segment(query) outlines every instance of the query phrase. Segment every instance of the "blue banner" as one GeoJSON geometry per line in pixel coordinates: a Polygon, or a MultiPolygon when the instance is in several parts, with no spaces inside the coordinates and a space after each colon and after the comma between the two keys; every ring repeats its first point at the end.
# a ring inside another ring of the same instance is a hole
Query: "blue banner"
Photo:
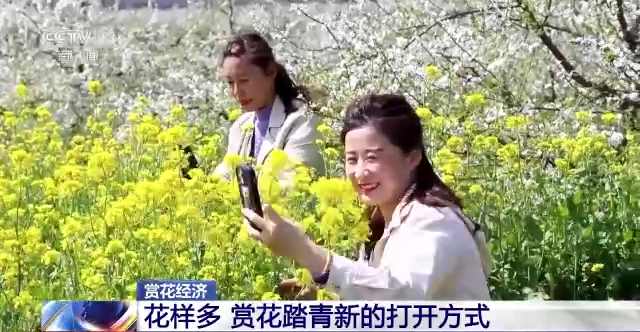
{"type": "Polygon", "coordinates": [[[136,331],[137,313],[137,308],[135,302],[127,301],[45,301],[42,306],[41,323],[41,328],[43,332],[50,331],[136,331]]]}
{"type": "Polygon", "coordinates": [[[199,281],[177,280],[137,280],[136,301],[212,301],[216,300],[216,281],[199,281]]]}

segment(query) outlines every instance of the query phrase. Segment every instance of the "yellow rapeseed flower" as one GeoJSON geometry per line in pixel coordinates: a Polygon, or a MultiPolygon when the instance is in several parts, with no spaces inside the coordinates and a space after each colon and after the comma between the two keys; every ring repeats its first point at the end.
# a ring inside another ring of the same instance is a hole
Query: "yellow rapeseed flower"
{"type": "Polygon", "coordinates": [[[323,135],[327,135],[331,130],[331,129],[328,125],[323,123],[323,124],[318,125],[317,129],[319,133],[323,135]]]}
{"type": "Polygon", "coordinates": [[[445,118],[442,116],[434,116],[431,121],[428,122],[428,125],[434,129],[437,130],[442,130],[445,128],[446,122],[446,118],[445,118]]]}
{"type": "Polygon", "coordinates": [[[324,150],[324,151],[326,158],[329,159],[337,158],[340,156],[340,152],[336,149],[332,147],[329,147],[324,150]]]}
{"type": "Polygon", "coordinates": [[[464,100],[466,104],[471,105],[484,105],[486,102],[486,98],[483,94],[476,92],[465,96],[464,100]]]}
{"type": "Polygon", "coordinates": [[[172,120],[175,121],[182,121],[186,120],[186,110],[180,105],[173,105],[170,109],[169,113],[172,120]]]}
{"type": "Polygon", "coordinates": [[[14,306],[18,309],[23,309],[34,306],[34,299],[32,295],[27,291],[23,291],[18,294],[18,295],[14,300],[14,306]]]}
{"type": "Polygon", "coordinates": [[[285,168],[290,161],[288,156],[284,150],[278,149],[274,149],[270,154],[267,163],[273,175],[280,174],[285,168]]]}
{"type": "Polygon", "coordinates": [[[576,119],[581,122],[588,122],[591,118],[591,114],[587,111],[578,111],[576,114],[576,119]]]}
{"type": "Polygon", "coordinates": [[[449,149],[456,151],[461,151],[464,145],[464,139],[460,137],[456,136],[452,136],[447,140],[446,145],[449,149]]]}
{"type": "Polygon", "coordinates": [[[427,65],[424,67],[424,71],[427,76],[433,79],[438,79],[441,75],[441,73],[438,67],[434,65],[427,65]]]}
{"type": "Polygon", "coordinates": [[[449,174],[445,174],[442,178],[442,180],[445,184],[450,186],[454,185],[456,181],[455,182],[455,177],[449,174]]]}
{"type": "Polygon", "coordinates": [[[527,122],[527,120],[526,116],[522,115],[514,115],[516,116],[511,116],[507,118],[506,122],[507,128],[512,129],[519,129],[525,126],[527,122]]]}
{"type": "Polygon", "coordinates": [[[44,121],[47,120],[51,120],[52,116],[51,117],[51,113],[48,108],[43,105],[39,105],[35,110],[36,115],[39,119],[44,121]]]}
{"type": "Polygon", "coordinates": [[[566,159],[562,158],[559,158],[555,160],[555,164],[558,169],[563,172],[568,172],[570,169],[570,165],[568,161],[566,159]]]}
{"type": "Polygon", "coordinates": [[[33,167],[35,164],[35,157],[25,150],[20,149],[12,152],[10,158],[12,163],[16,168],[24,170],[33,167]]]}
{"type": "Polygon", "coordinates": [[[90,80],[88,83],[87,88],[89,92],[92,96],[97,96],[101,94],[103,89],[102,83],[98,80],[90,80]]]}
{"type": "Polygon", "coordinates": [[[243,124],[241,128],[242,131],[244,131],[248,132],[254,130],[254,124],[250,122],[246,122],[248,123],[243,124]]]}
{"type": "Polygon", "coordinates": [[[482,193],[483,189],[481,185],[478,184],[474,184],[469,187],[469,193],[472,194],[477,194],[482,193]]]}
{"type": "Polygon", "coordinates": [[[613,124],[616,120],[616,116],[614,113],[608,112],[609,113],[604,113],[601,118],[602,118],[602,121],[606,124],[613,124]]]}
{"type": "Polygon", "coordinates": [[[235,108],[233,109],[231,109],[228,115],[229,122],[230,121],[234,121],[238,119],[238,118],[242,113],[243,112],[239,109],[235,108]]]}
{"type": "Polygon", "coordinates": [[[91,168],[95,168],[103,170],[107,174],[115,170],[116,166],[116,159],[114,155],[110,152],[102,151],[104,152],[99,152],[92,155],[89,160],[88,165],[91,168]]]}
{"type": "Polygon", "coordinates": [[[416,110],[417,115],[421,118],[421,119],[426,120],[430,119],[433,115],[430,109],[425,107],[418,107],[416,110]]]}
{"type": "Polygon", "coordinates": [[[520,155],[520,149],[518,145],[513,143],[509,143],[502,147],[497,150],[497,152],[498,158],[507,163],[515,161],[520,155]]]}
{"type": "Polygon", "coordinates": [[[351,201],[356,197],[351,183],[344,179],[334,178],[321,178],[314,183],[310,189],[310,192],[318,198],[318,208],[323,209],[326,207],[333,206],[351,201]]]}
{"type": "Polygon", "coordinates": [[[229,154],[225,155],[224,160],[223,162],[228,165],[230,169],[234,169],[238,166],[244,162],[244,158],[242,156],[235,154],[229,154]]]}
{"type": "Polygon", "coordinates": [[[61,254],[61,253],[55,250],[49,250],[45,252],[45,253],[42,257],[42,263],[46,266],[52,265],[57,263],[60,259],[62,255],[61,254]]]}
{"type": "Polygon", "coordinates": [[[28,89],[26,85],[21,83],[15,87],[15,91],[14,92],[16,96],[21,98],[26,97],[28,93],[28,89]]]}

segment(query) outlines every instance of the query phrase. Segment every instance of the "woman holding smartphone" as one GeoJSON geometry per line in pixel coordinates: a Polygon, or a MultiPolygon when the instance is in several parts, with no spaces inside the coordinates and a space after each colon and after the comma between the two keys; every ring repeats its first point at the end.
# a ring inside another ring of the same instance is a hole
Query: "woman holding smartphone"
{"type": "Polygon", "coordinates": [[[293,222],[278,215],[268,206],[264,206],[264,219],[250,209],[243,209],[246,227],[252,237],[261,242],[276,255],[290,258],[311,272],[317,285],[324,286],[338,294],[342,300],[491,300],[487,283],[492,261],[483,234],[478,225],[463,216],[461,200],[438,177],[426,156],[420,119],[406,99],[398,95],[369,95],[349,106],[345,116],[341,137],[345,150],[345,171],[362,201],[368,205],[370,240],[362,249],[357,261],[338,255],[316,244],[293,222]],[[249,221],[258,227],[253,228],[249,221]]]}
{"type": "MultiPolygon", "coordinates": [[[[230,127],[226,154],[235,154],[254,158],[257,164],[263,164],[273,149],[283,149],[290,158],[297,160],[316,171],[316,175],[325,175],[325,165],[321,151],[315,141],[321,138],[317,128],[320,122],[318,117],[309,113],[309,95],[304,88],[295,84],[283,66],[276,61],[272,49],[261,35],[254,32],[237,34],[227,44],[223,53],[222,74],[227,81],[230,92],[240,104],[244,112],[230,127]]],[[[235,171],[223,162],[215,169],[214,173],[230,180],[235,171]]]]}

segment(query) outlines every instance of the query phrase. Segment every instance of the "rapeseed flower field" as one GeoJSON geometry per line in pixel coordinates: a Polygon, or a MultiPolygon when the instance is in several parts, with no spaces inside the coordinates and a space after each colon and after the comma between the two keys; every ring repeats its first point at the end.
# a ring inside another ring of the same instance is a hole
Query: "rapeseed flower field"
{"type": "MultiPolygon", "coordinates": [[[[222,159],[223,138],[187,123],[183,107],[170,104],[170,118],[165,122],[145,112],[144,97],[127,118],[127,136],[116,140],[111,123],[116,113],[99,109],[88,121],[88,130],[66,140],[47,107],[24,105],[0,113],[0,324],[26,331],[36,329],[42,299],[134,299],[136,279],[151,278],[186,279],[216,279],[221,299],[278,299],[273,287],[282,279],[298,276],[303,284],[309,277],[290,262],[275,258],[251,240],[242,227],[237,185],[208,174],[222,159]],[[187,160],[178,146],[192,145],[203,167],[191,171],[189,181],[181,176],[187,160]]],[[[579,112],[561,136],[545,130],[543,117],[516,115],[497,120],[481,129],[475,122],[452,116],[438,116],[423,106],[417,110],[423,120],[429,152],[444,179],[462,195],[468,213],[485,227],[495,262],[491,285],[494,299],[610,299],[629,298],[637,289],[637,267],[632,266],[638,255],[640,150],[637,133],[628,131],[621,146],[600,132],[620,121],[612,112],[596,117],[579,112]],[[445,134],[458,127],[458,135],[445,134]]],[[[334,144],[337,133],[334,125],[327,123],[318,128],[326,137],[321,141],[331,177],[317,179],[309,169],[299,166],[294,186],[286,191],[274,178],[290,162],[282,151],[274,151],[259,175],[262,200],[274,205],[282,214],[299,222],[314,239],[342,254],[354,254],[369,232],[351,186],[340,174],[342,159],[340,148],[334,144]]],[[[489,102],[481,93],[474,93],[462,98],[467,107],[480,107],[489,102]]],[[[232,155],[223,161],[235,165],[243,159],[232,155]]],[[[93,82],[89,92],[99,94],[101,85],[93,82]]],[[[19,85],[15,95],[26,95],[28,87],[19,85]]],[[[320,291],[318,297],[329,299],[336,296],[320,291]]]]}

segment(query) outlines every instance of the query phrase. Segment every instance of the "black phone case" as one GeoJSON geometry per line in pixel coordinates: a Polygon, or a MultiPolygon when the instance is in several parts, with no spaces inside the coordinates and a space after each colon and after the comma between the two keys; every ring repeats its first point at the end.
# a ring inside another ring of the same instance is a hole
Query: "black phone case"
{"type": "MultiPolygon", "coordinates": [[[[256,173],[253,167],[247,164],[243,164],[237,167],[236,172],[239,186],[240,196],[243,206],[244,207],[252,210],[261,217],[264,216],[260,197],[259,193],[256,173]]],[[[259,230],[257,226],[251,223],[252,227],[259,230]]]]}

